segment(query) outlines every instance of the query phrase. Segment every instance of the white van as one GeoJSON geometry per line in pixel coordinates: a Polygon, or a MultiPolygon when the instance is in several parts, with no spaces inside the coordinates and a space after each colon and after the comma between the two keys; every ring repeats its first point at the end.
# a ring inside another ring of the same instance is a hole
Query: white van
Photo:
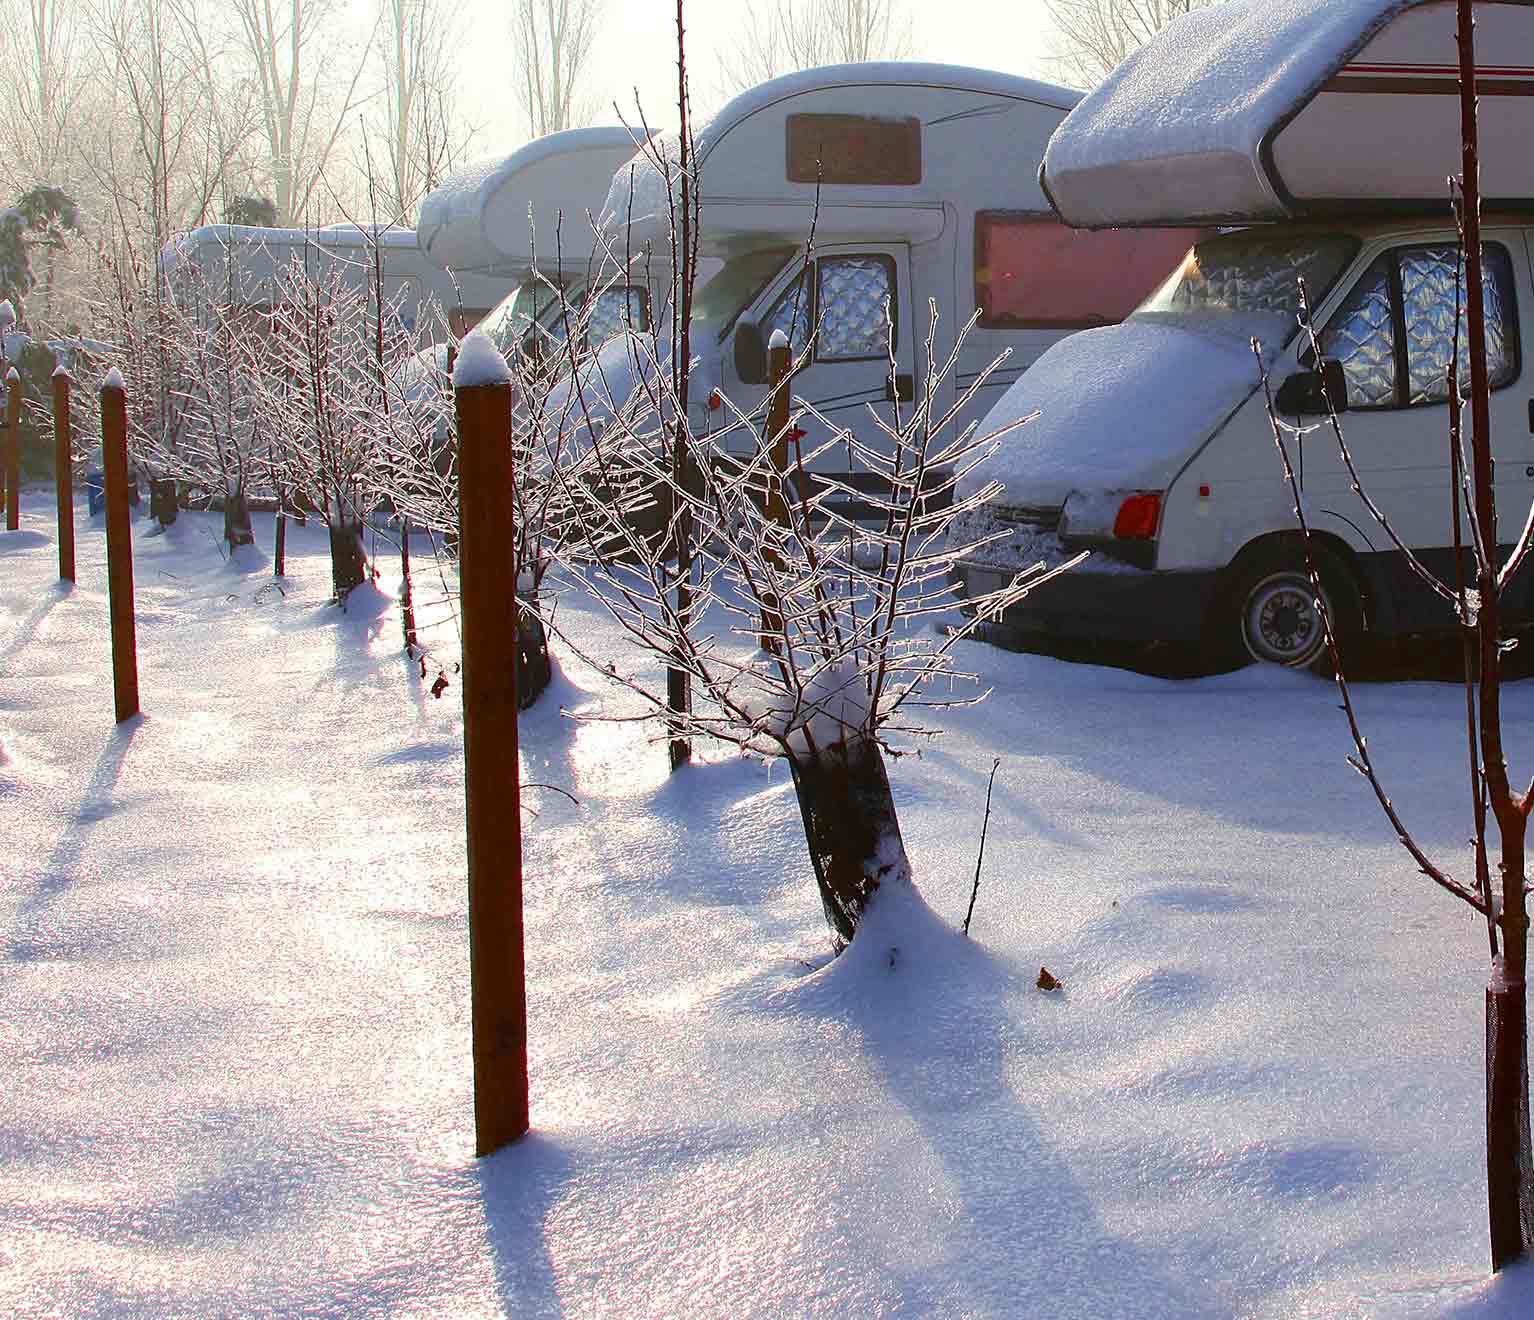
{"type": "MultiPolygon", "coordinates": [[[[1026,634],[1195,644],[1223,658],[1321,664],[1324,641],[1251,342],[1258,338],[1281,413],[1292,423],[1316,423],[1322,371],[1346,403],[1341,425],[1368,494],[1426,563],[1453,582],[1446,368],[1453,343],[1460,250],[1443,182],[1460,165],[1453,3],[1437,0],[1319,6],[1312,0],[1234,0],[1180,19],[1119,69],[1069,117],[1049,146],[1042,179],[1061,217],[1074,224],[1205,224],[1271,220],[1206,238],[1124,324],[1078,335],[1047,352],[992,411],[987,426],[1039,413],[1012,436],[988,474],[1006,485],[980,523],[1010,535],[962,572],[977,593],[1023,563],[1094,547],[1085,565],[1040,589],[991,628],[1000,641],[1026,634]],[[1315,362],[1296,319],[1304,276],[1323,358],[1315,362]]],[[[1534,50],[1534,6],[1477,4],[1478,41],[1500,61],[1480,78],[1491,429],[1504,533],[1516,534],[1534,493],[1534,394],[1522,364],[1522,344],[1533,344],[1534,157],[1519,149],[1531,130],[1526,73],[1507,67],[1508,53],[1534,50]]],[[[1288,441],[1316,545],[1323,586],[1344,634],[1390,635],[1453,628],[1452,609],[1416,579],[1354,490],[1328,426],[1288,441]]],[[[1510,617],[1528,616],[1527,589],[1507,599],[1510,617]]]]}
{"type": "Polygon", "coordinates": [[[507,277],[486,273],[455,277],[423,255],[414,230],[384,225],[365,227],[345,223],[316,229],[263,227],[217,224],[195,228],[170,240],[161,254],[161,273],[173,281],[182,266],[196,267],[215,290],[232,280],[236,303],[259,305],[269,301],[275,276],[296,261],[309,263],[313,269],[339,273],[350,287],[367,288],[374,275],[374,247],[381,257],[384,301],[396,306],[407,330],[426,332],[438,317],[469,315],[476,320],[497,303],[513,285],[507,277]]]}
{"type": "MultiPolygon", "coordinates": [[[[595,305],[587,310],[586,336],[598,344],[629,323],[645,330],[650,318],[649,296],[641,281],[621,278],[607,266],[596,232],[614,173],[636,154],[636,141],[629,128],[600,126],[561,131],[536,140],[505,157],[489,161],[450,178],[422,201],[417,229],[420,250],[437,266],[464,276],[491,277],[513,283],[511,293],[484,316],[484,328],[505,352],[536,324],[557,335],[563,309],[553,287],[563,290],[564,301],[581,308],[586,290],[600,284],[595,305]]],[[[455,320],[453,330],[460,335],[482,318],[455,320]]]]}
{"type": "MultiPolygon", "coordinates": [[[[733,99],[696,133],[701,256],[717,266],[693,301],[690,346],[698,357],[690,397],[694,432],[724,427],[719,394],[749,413],[766,397],[766,343],[781,329],[797,357],[817,330],[810,360],[794,379],[792,395],[873,445],[881,440],[869,407],[890,418],[896,400],[911,401],[923,388],[929,299],[941,314],[935,351],[941,363],[977,305],[981,317],[936,401],[941,411],[1006,348],[1012,355],[979,394],[976,417],[1048,346],[1076,329],[1120,320],[1163,276],[1188,242],[1185,232],[1074,233],[1051,214],[1035,179],[1046,142],[1081,93],[1031,80],[983,70],[916,63],[870,63],[811,69],[767,82],[733,99]]],[[[647,160],[639,158],[614,176],[606,205],[618,246],[669,254],[672,218],[665,181],[647,160]]],[[[833,433],[807,413],[798,424],[806,454],[833,433]]],[[[757,440],[739,428],[723,430],[724,448],[745,453],[757,440]]],[[[615,345],[607,383],[621,377],[621,347],[615,345]]],[[[842,474],[857,489],[871,474],[842,474]]],[[[824,455],[824,468],[846,460],[824,455]]]]}

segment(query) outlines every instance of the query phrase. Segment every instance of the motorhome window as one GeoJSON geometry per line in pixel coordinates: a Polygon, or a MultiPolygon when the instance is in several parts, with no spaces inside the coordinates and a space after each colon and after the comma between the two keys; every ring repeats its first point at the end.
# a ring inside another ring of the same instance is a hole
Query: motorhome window
{"type": "MultiPolygon", "coordinates": [[[[1427,248],[1405,249],[1398,252],[1403,320],[1405,331],[1407,399],[1409,404],[1444,402],[1448,399],[1447,372],[1456,340],[1455,310],[1457,297],[1460,310],[1457,339],[1463,353],[1468,335],[1463,269],[1457,244],[1427,248]]],[[[1514,296],[1510,260],[1506,249],[1499,244],[1486,244],[1483,249],[1483,299],[1488,380],[1492,389],[1510,383],[1517,374],[1516,331],[1512,314],[1514,296]]]]}
{"type": "Polygon", "coordinates": [[[808,270],[793,281],[776,300],[761,325],[764,342],[769,342],[775,332],[782,331],[788,339],[791,355],[798,358],[808,341],[812,319],[813,294],[808,270]]]}
{"type": "Polygon", "coordinates": [[[895,341],[895,266],[891,257],[872,255],[821,258],[817,264],[817,330],[815,356],[818,361],[887,358],[895,341]]]}
{"type": "Polygon", "coordinates": [[[801,183],[907,186],[922,182],[921,121],[915,117],[885,117],[845,114],[792,114],[787,117],[787,181],[801,183]]]}
{"type": "Polygon", "coordinates": [[[1341,361],[1346,382],[1347,404],[1350,409],[1394,407],[1396,403],[1396,347],[1395,320],[1391,290],[1391,261],[1383,256],[1370,264],[1333,317],[1321,337],[1322,355],[1341,361]]]}
{"type": "Polygon", "coordinates": [[[985,210],[976,214],[974,250],[975,297],[982,328],[1076,328],[1115,323],[1129,316],[1206,231],[1183,229],[1075,231],[1047,214],[985,210]]]}
{"type": "Polygon", "coordinates": [[[713,331],[717,342],[722,342],[730,333],[740,315],[751,305],[795,253],[793,248],[778,247],[751,251],[729,258],[716,274],[696,291],[691,320],[694,334],[701,343],[703,331],[713,331]]]}
{"type": "Polygon", "coordinates": [[[561,344],[566,341],[567,327],[583,331],[585,346],[600,346],[629,327],[644,334],[648,329],[648,293],[642,286],[618,285],[601,289],[593,299],[589,289],[570,294],[568,310],[562,300],[554,300],[542,313],[540,324],[554,341],[561,344]]]}
{"type": "Polygon", "coordinates": [[[1334,234],[1256,237],[1244,231],[1196,243],[1179,268],[1134,312],[1136,318],[1170,314],[1180,318],[1196,312],[1211,329],[1226,321],[1234,332],[1246,337],[1256,333],[1275,347],[1289,342],[1298,327],[1299,279],[1304,278],[1312,305],[1321,301],[1357,251],[1358,239],[1334,234]]]}
{"type": "MultiPolygon", "coordinates": [[[[1394,249],[1373,261],[1320,335],[1321,354],[1341,360],[1347,384],[1349,408],[1394,408],[1442,403],[1448,399],[1447,368],[1456,343],[1455,306],[1460,306],[1458,341],[1462,353],[1467,339],[1464,276],[1457,244],[1394,249]]],[[[1511,260],[1504,246],[1491,243],[1484,246],[1484,299],[1489,381],[1492,389],[1507,385],[1517,377],[1519,362],[1511,260]]]]}

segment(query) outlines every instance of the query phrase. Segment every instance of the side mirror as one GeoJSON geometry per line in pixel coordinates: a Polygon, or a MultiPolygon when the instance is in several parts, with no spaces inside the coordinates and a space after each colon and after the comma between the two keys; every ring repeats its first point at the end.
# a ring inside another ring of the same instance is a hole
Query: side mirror
{"type": "Polygon", "coordinates": [[[1318,368],[1296,372],[1284,380],[1277,393],[1275,405],[1280,413],[1290,416],[1320,415],[1327,413],[1327,398],[1335,411],[1339,413],[1347,410],[1347,387],[1341,361],[1331,358],[1322,358],[1318,368]]]}
{"type": "Polygon", "coordinates": [[[741,320],[736,325],[733,341],[734,364],[737,377],[744,384],[765,384],[768,379],[768,366],[766,349],[760,327],[756,322],[741,320]]]}

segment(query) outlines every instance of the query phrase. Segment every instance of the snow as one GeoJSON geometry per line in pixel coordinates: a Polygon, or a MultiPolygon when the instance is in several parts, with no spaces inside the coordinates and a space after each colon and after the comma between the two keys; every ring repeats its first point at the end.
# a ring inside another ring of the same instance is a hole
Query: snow
{"type": "Polygon", "coordinates": [[[467,387],[504,384],[509,384],[512,379],[510,367],[487,334],[477,329],[468,333],[460,343],[453,371],[453,383],[455,387],[467,387]]]}
{"type": "Polygon", "coordinates": [[[7,333],[16,324],[16,313],[13,304],[9,298],[0,302],[0,333],[7,333]]]}
{"type": "Polygon", "coordinates": [[[120,369],[114,366],[107,373],[102,382],[102,388],[122,391],[126,389],[124,378],[120,369]]]}
{"type": "Polygon", "coordinates": [[[1045,154],[1043,179],[1059,214],[1070,224],[1086,227],[1138,223],[1186,224],[1228,219],[1275,219],[1287,214],[1259,157],[1266,134],[1304,104],[1331,74],[1397,14],[1421,0],[1228,0],[1184,14],[1122,63],[1070,113],[1053,136],[1045,154]]]}
{"type": "MultiPolygon", "coordinates": [[[[1355,772],[1331,684],[1271,668],[1182,683],[965,645],[961,657],[996,691],[986,704],[941,715],[944,737],[890,768],[918,890],[884,887],[847,955],[831,961],[788,774],[711,749],[674,777],[652,729],[561,714],[632,714],[636,700],[563,654],[553,689],[521,721],[525,780],[575,794],[528,788],[525,849],[534,1133],[491,1159],[472,1158],[460,712],[455,628],[433,568],[416,578],[429,674],[404,658],[388,556],[381,581],[332,608],[323,527],[292,527],[280,590],[262,550],[218,553],[218,515],[192,513],[135,547],[143,717],[113,726],[103,536],[79,507],[78,586],[58,585],[51,490],[24,491],[21,533],[0,533],[0,1077],[0,1313],[21,1320],[60,1316],[936,1316],[1100,1320],[1511,1320],[1534,1313],[1534,1270],[1488,1280],[1480,1123],[1485,931],[1413,870],[1355,772]],[[962,938],[991,760],[1001,756],[972,935],[962,938]],[[1049,994],[1034,988],[1041,964],[1064,984],[1049,994]]],[[[1391,795],[1426,847],[1462,870],[1467,864],[1461,696],[1440,683],[1371,683],[1355,696],[1391,795]]],[[[570,597],[560,619],[601,662],[635,663],[613,623],[570,597]]],[[[1510,757],[1528,771],[1534,683],[1504,691],[1510,757]]],[[[271,547],[271,516],[255,514],[258,546],[271,547]]]]}
{"type": "Polygon", "coordinates": [[[1002,504],[1058,508],[1077,489],[1164,489],[1186,459],[1260,383],[1249,339],[1255,335],[1266,344],[1283,344],[1293,325],[1279,314],[1250,313],[1220,316],[1201,313],[1183,318],[1161,314],[1079,332],[1057,342],[1010,386],[982,422],[982,432],[996,432],[1036,412],[1038,416],[1005,437],[994,460],[970,473],[959,489],[961,499],[993,479],[1003,484],[1002,504]]]}

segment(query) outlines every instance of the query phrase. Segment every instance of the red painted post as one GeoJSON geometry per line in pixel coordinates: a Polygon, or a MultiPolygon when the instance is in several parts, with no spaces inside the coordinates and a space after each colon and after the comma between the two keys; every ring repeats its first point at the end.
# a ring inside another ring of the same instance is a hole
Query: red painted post
{"type": "Polygon", "coordinates": [[[529,1121],[518,742],[517,655],[518,626],[514,550],[510,380],[458,386],[455,390],[459,443],[460,542],[459,547],[466,808],[476,1155],[487,1155],[527,1133],[529,1121]]]}
{"type": "Polygon", "coordinates": [[[60,367],[53,372],[53,409],[55,436],[55,458],[58,522],[59,575],[62,580],[75,582],[75,536],[72,479],[72,451],[70,401],[71,379],[67,371],[60,367]]]}
{"type": "Polygon", "coordinates": [[[5,465],[6,517],[6,529],[12,531],[19,530],[20,419],[21,398],[22,394],[20,378],[15,367],[11,367],[5,374],[7,405],[7,439],[5,465]]]}
{"type": "Polygon", "coordinates": [[[127,431],[125,391],[120,374],[113,370],[101,390],[101,404],[104,454],[109,597],[116,718],[119,723],[139,713],[139,700],[134,609],[133,554],[129,501],[126,435],[127,431]]]}

